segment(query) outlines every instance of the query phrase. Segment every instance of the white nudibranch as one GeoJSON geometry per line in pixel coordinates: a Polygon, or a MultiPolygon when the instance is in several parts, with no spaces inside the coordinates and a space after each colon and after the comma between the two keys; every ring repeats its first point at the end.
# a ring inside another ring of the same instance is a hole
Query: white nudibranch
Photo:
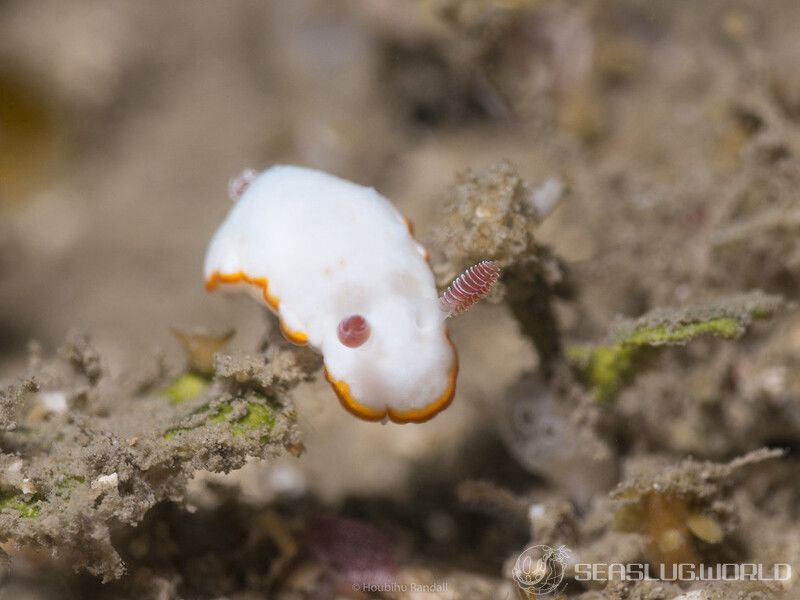
{"type": "Polygon", "coordinates": [[[439,299],[425,249],[412,237],[410,226],[389,200],[373,190],[316,170],[292,166],[275,166],[261,173],[248,170],[232,180],[228,191],[236,203],[211,240],[206,256],[204,271],[207,289],[245,289],[277,314],[284,337],[297,344],[310,344],[324,355],[325,375],[344,407],[357,416],[370,421],[424,422],[448,406],[454,396],[458,365],[457,355],[446,329],[445,318],[466,309],[489,291],[499,274],[499,267],[487,260],[466,271],[439,299]]]}

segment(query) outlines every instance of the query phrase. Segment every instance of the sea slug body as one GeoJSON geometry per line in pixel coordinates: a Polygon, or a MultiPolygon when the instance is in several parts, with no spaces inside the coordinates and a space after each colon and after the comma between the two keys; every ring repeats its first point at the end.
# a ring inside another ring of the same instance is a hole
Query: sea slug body
{"type": "Polygon", "coordinates": [[[454,395],[458,364],[456,352],[448,336],[443,312],[424,248],[414,240],[407,223],[390,201],[376,191],[315,170],[291,166],[275,166],[259,174],[248,172],[232,184],[231,195],[238,199],[211,241],[206,256],[204,274],[208,290],[245,288],[277,313],[284,336],[297,344],[310,344],[323,354],[326,376],[344,407],[359,417],[371,421],[424,422],[448,406],[454,395]]]}

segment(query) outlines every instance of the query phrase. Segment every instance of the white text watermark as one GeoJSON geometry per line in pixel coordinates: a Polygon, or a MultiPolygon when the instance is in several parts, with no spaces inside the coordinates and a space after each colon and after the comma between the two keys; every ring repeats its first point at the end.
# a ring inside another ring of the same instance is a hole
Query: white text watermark
{"type": "Polygon", "coordinates": [[[645,563],[581,563],[575,561],[573,553],[565,546],[555,548],[545,545],[535,545],[527,548],[518,556],[512,571],[512,576],[523,592],[544,596],[555,593],[565,586],[567,578],[577,581],[639,581],[651,579],[655,580],[689,582],[694,581],[738,581],[787,582],[792,579],[792,566],[787,563],[764,565],[756,563],[725,563],[709,565],[699,565],[688,563],[655,566],[645,563]]]}
{"type": "Polygon", "coordinates": [[[368,583],[360,584],[357,583],[352,585],[352,589],[357,592],[380,593],[395,593],[399,592],[414,593],[446,593],[448,590],[448,582],[443,582],[427,584],[417,583],[412,583],[390,582],[392,583],[372,584],[368,583]]]}

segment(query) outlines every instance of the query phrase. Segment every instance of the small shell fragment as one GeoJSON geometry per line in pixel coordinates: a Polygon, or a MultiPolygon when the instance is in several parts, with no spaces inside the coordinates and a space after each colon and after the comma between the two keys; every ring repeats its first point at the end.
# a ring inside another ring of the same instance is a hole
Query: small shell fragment
{"type": "Polygon", "coordinates": [[[115,472],[108,475],[104,475],[100,476],[91,482],[90,486],[92,490],[105,491],[117,488],[118,482],[119,481],[118,474],[115,472]]]}
{"type": "Polygon", "coordinates": [[[62,413],[67,410],[68,406],[66,394],[62,391],[43,391],[39,394],[42,404],[49,412],[58,413],[62,413]]]}

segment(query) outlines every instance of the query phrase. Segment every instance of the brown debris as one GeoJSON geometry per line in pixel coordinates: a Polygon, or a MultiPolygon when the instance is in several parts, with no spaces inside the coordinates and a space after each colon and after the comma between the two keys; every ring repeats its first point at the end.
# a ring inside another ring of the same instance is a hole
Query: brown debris
{"type": "Polygon", "coordinates": [[[616,526],[622,531],[643,533],[648,541],[648,557],[651,564],[672,567],[682,563],[698,565],[702,562],[700,542],[713,546],[722,542],[723,538],[735,530],[736,518],[731,505],[725,501],[732,486],[732,480],[741,469],[783,456],[783,451],[763,448],[723,464],[687,460],[675,467],[656,474],[642,474],[620,485],[611,495],[620,505],[616,514],[616,526]]]}
{"type": "Polygon", "coordinates": [[[443,215],[433,235],[433,244],[439,254],[435,257],[434,268],[440,285],[445,285],[468,266],[484,260],[492,260],[502,268],[502,274],[497,296],[504,298],[519,321],[523,332],[530,337],[538,350],[543,372],[548,375],[561,353],[560,333],[553,305],[555,297],[569,296],[571,292],[563,265],[549,250],[536,241],[536,230],[541,217],[534,200],[534,189],[518,175],[515,167],[507,160],[480,171],[468,171],[459,174],[443,206],[443,215]]]}
{"type": "MultiPolygon", "coordinates": [[[[0,535],[22,544],[33,544],[65,552],[74,568],[83,568],[107,580],[120,577],[126,568],[111,541],[111,526],[116,523],[137,524],[157,501],[182,499],[188,479],[199,469],[222,473],[242,467],[247,457],[273,457],[298,444],[292,409],[278,399],[306,376],[289,356],[276,349],[265,358],[249,360],[222,356],[219,380],[197,397],[175,404],[159,391],[121,399],[118,391],[102,386],[86,398],[86,405],[72,405],[68,412],[29,424],[30,430],[5,433],[2,442],[5,451],[22,455],[15,468],[33,485],[32,490],[6,494],[7,508],[0,513],[0,535]],[[115,393],[117,402],[110,403],[105,395],[115,393]],[[98,406],[106,406],[108,413],[96,411],[98,406]]],[[[99,383],[99,357],[83,338],[80,343],[71,340],[54,359],[40,358],[39,369],[54,376],[66,390],[83,381],[99,383]]],[[[6,396],[12,401],[20,394],[6,396]]]]}
{"type": "Polygon", "coordinates": [[[0,391],[0,429],[7,430],[13,430],[16,426],[17,411],[19,406],[26,394],[33,393],[40,389],[34,379],[28,379],[18,385],[13,385],[0,391]]]}

